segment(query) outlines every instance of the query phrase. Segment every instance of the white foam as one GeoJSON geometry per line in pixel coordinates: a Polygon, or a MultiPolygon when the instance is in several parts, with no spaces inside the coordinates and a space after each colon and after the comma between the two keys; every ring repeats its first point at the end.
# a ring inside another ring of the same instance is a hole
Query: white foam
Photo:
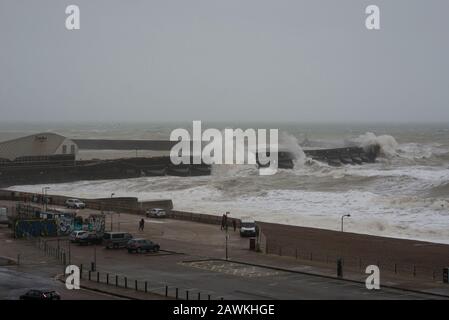
{"type": "MultiPolygon", "coordinates": [[[[381,196],[374,193],[353,190],[346,192],[326,192],[295,190],[276,190],[262,191],[254,195],[245,194],[229,196],[226,190],[220,190],[215,187],[213,181],[199,180],[203,185],[194,187],[185,185],[186,179],[172,177],[164,178],[143,178],[124,180],[78,182],[70,184],[50,185],[51,193],[79,197],[107,197],[113,192],[118,196],[135,196],[142,200],[161,199],[172,198],[176,209],[219,215],[228,210],[236,217],[251,215],[258,220],[280,223],[324,228],[338,230],[341,216],[348,213],[352,216],[347,222],[347,231],[387,236],[437,241],[449,240],[449,201],[442,199],[422,199],[418,197],[402,196],[381,196]],[[167,183],[173,184],[182,181],[184,188],[172,189],[160,188],[167,183]]],[[[32,192],[40,192],[42,186],[22,186],[11,189],[32,192]]]]}

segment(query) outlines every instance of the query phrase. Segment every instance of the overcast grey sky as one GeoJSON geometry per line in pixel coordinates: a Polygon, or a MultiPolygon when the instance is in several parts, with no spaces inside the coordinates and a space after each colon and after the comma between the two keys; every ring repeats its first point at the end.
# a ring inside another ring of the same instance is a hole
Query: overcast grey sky
{"type": "Polygon", "coordinates": [[[235,120],[248,121],[268,120],[285,121],[449,121],[449,0],[416,1],[412,0],[339,0],[158,0],[72,0],[0,0],[0,121],[28,120],[83,121],[235,120]],[[65,7],[71,4],[79,5],[81,12],[81,31],[65,30],[65,7]],[[377,4],[381,10],[381,31],[368,31],[365,27],[365,6],[377,4]]]}

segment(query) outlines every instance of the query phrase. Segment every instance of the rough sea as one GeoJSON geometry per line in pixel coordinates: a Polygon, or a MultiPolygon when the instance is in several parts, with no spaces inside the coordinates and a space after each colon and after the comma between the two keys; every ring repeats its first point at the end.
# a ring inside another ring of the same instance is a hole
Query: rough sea
{"type": "MultiPolygon", "coordinates": [[[[49,193],[91,198],[109,196],[112,192],[117,196],[137,196],[140,200],[163,199],[172,199],[175,209],[220,215],[229,210],[234,217],[251,217],[257,220],[338,230],[340,226],[340,217],[344,214],[352,214],[345,221],[345,231],[395,237],[425,240],[436,242],[449,243],[449,124],[350,124],[208,123],[203,127],[226,128],[254,128],[279,129],[281,142],[298,156],[293,170],[280,170],[274,176],[260,176],[257,167],[249,165],[213,165],[212,176],[194,177],[145,177],[121,180],[84,181],[50,185],[49,193]],[[354,143],[360,144],[379,143],[381,147],[381,154],[376,163],[335,167],[308,159],[304,156],[300,144],[306,139],[312,147],[336,147],[354,143]]],[[[65,124],[51,123],[45,124],[5,123],[0,125],[0,141],[40,132],[51,131],[73,138],[148,139],[168,139],[172,129],[177,128],[191,129],[192,122],[179,123],[163,123],[65,124]]],[[[79,158],[135,157],[136,150],[124,151],[80,152],[79,158]]],[[[10,187],[16,190],[40,192],[42,185],[10,187]]],[[[157,155],[161,152],[139,152],[138,156],[157,155]]]]}

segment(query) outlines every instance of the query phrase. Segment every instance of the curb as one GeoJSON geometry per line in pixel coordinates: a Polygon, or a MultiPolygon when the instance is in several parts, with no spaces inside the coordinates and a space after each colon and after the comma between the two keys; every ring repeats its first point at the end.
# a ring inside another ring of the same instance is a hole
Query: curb
{"type": "MultiPolygon", "coordinates": [[[[279,267],[243,262],[236,260],[228,260],[217,258],[205,258],[207,259],[195,260],[190,260],[182,261],[186,263],[202,261],[219,261],[235,263],[251,266],[259,267],[269,269],[281,271],[285,272],[301,274],[315,277],[319,277],[327,279],[344,281],[354,283],[360,284],[364,284],[364,282],[356,280],[344,278],[340,278],[328,275],[317,274],[304,271],[293,270],[279,267]]],[[[416,290],[387,285],[381,285],[381,288],[384,288],[397,290],[407,292],[434,296],[438,297],[449,298],[449,294],[445,295],[446,294],[435,293],[424,291],[416,290]]]]}
{"type": "MultiPolygon", "coordinates": [[[[143,300],[141,299],[140,299],[117,293],[112,293],[108,291],[100,289],[88,287],[80,283],[80,288],[90,291],[97,292],[104,294],[121,298],[125,299],[134,300],[143,300]]],[[[61,274],[61,275],[56,276],[57,280],[58,280],[63,283],[65,283],[64,278],[63,280],[64,275],[61,274]]]]}

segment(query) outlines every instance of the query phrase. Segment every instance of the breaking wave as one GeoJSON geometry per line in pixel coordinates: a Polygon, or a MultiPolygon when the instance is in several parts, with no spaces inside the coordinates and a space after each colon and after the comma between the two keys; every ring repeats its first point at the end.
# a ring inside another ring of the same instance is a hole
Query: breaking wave
{"type": "MultiPolygon", "coordinates": [[[[379,135],[369,132],[351,139],[348,145],[344,140],[328,143],[329,148],[347,145],[366,147],[372,144],[379,144],[381,153],[376,163],[335,167],[307,158],[296,136],[280,132],[279,143],[296,157],[294,170],[280,169],[274,176],[260,176],[256,165],[212,165],[212,176],[192,177],[145,177],[125,180],[83,181],[72,183],[50,185],[52,193],[70,195],[77,197],[107,197],[113,192],[118,196],[136,196],[143,200],[172,198],[176,209],[215,214],[230,210],[234,216],[246,216],[251,215],[260,220],[282,223],[336,229],[342,214],[351,213],[352,217],[347,221],[349,230],[364,233],[445,242],[449,242],[449,145],[442,140],[436,142],[431,139],[413,140],[409,137],[408,142],[401,142],[401,136],[379,135]]],[[[17,186],[10,189],[39,192],[42,186],[17,186]]],[[[324,147],[326,141],[321,139],[319,144],[310,147],[324,147]]]]}
{"type": "Polygon", "coordinates": [[[353,140],[355,142],[361,147],[366,148],[372,145],[380,145],[380,151],[381,155],[388,157],[393,157],[397,155],[397,150],[399,145],[394,137],[390,135],[386,135],[376,136],[374,133],[368,132],[362,135],[361,135],[353,140]]]}

